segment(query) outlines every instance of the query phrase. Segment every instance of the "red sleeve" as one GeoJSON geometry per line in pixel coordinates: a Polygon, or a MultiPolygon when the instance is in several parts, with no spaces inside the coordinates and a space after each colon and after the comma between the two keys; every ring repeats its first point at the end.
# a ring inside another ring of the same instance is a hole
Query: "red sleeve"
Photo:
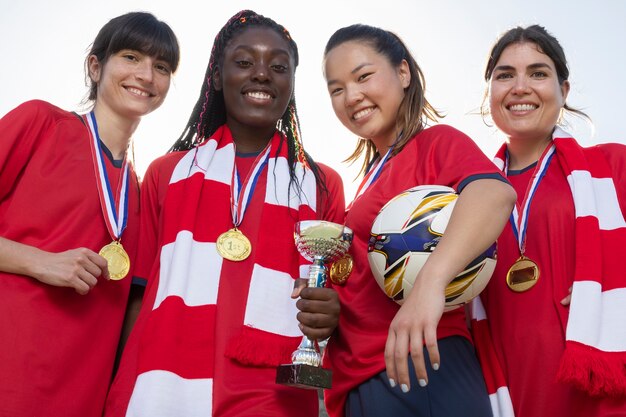
{"type": "Polygon", "coordinates": [[[320,187],[318,187],[318,199],[320,206],[317,211],[319,219],[333,222],[343,224],[345,220],[345,199],[342,179],[336,171],[326,165],[317,163],[324,176],[327,193],[320,187]]]}
{"type": "Polygon", "coordinates": [[[459,192],[471,182],[480,179],[497,179],[509,183],[494,163],[486,156],[473,140],[462,132],[450,126],[441,124],[434,126],[426,130],[431,144],[429,151],[429,157],[438,178],[432,183],[450,185],[459,192]]]}
{"type": "Polygon", "coordinates": [[[46,110],[52,106],[42,101],[30,101],[20,105],[0,119],[0,201],[7,197],[17,184],[20,176],[27,165],[39,142],[47,133],[53,124],[51,124],[52,118],[46,116],[50,113],[46,110]]]}

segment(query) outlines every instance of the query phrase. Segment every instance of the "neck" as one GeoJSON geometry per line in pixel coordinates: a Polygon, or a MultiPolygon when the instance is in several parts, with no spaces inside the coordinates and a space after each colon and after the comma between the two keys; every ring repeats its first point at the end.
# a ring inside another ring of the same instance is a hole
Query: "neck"
{"type": "Polygon", "coordinates": [[[96,104],[93,110],[98,124],[98,131],[100,139],[111,152],[114,159],[124,159],[131,137],[134,132],[139,125],[140,119],[130,119],[122,117],[104,107],[100,107],[96,104]]]}
{"type": "Polygon", "coordinates": [[[533,140],[523,139],[517,140],[510,138],[507,143],[507,148],[509,156],[509,169],[518,170],[525,168],[538,161],[544,151],[551,142],[551,134],[546,137],[541,139],[533,140]]]}
{"type": "Polygon", "coordinates": [[[391,138],[370,139],[370,140],[375,147],[377,151],[381,158],[383,157],[394,144],[396,142],[396,138],[395,136],[391,138]]]}
{"type": "Polygon", "coordinates": [[[267,145],[275,134],[276,130],[274,127],[262,131],[257,128],[243,129],[234,129],[229,125],[234,142],[238,152],[247,153],[254,153],[261,152],[267,145]]]}

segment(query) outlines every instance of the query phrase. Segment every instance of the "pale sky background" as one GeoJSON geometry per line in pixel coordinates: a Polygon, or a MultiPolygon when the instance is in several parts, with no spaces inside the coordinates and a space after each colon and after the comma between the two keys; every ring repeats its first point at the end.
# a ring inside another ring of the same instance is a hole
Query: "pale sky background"
{"type": "Polygon", "coordinates": [[[100,2],[69,0],[0,0],[0,116],[29,99],[44,99],[68,110],[77,110],[86,90],[83,67],[85,54],[98,31],[109,19],[129,11],[148,11],[171,26],[178,37],[182,53],[180,66],[164,105],[144,119],[135,134],[135,160],[138,173],[143,174],[151,160],[164,153],[180,134],[199,93],[214,37],[227,19],[241,9],[248,8],[272,18],[285,26],[298,44],[301,58],[296,81],[296,94],[305,147],[315,159],[331,166],[342,174],[348,201],[354,196],[356,167],[348,167],[340,161],[350,154],[357,139],[337,121],[331,107],[321,69],[323,49],[327,40],[336,29],[354,23],[366,23],[394,31],[406,42],[425,74],[428,100],[448,115],[442,121],[463,131],[475,140],[483,151],[491,157],[502,142],[502,136],[484,124],[477,112],[485,87],[482,77],[486,56],[497,36],[514,25],[542,24],[560,40],[569,59],[572,89],[567,103],[586,112],[593,118],[594,128],[576,121],[570,129],[583,145],[605,142],[626,142],[626,130],[621,125],[623,115],[615,110],[626,96],[626,84],[622,78],[626,67],[626,0],[557,0],[553,1],[467,0],[310,1],[170,0],[108,0],[100,2]]]}

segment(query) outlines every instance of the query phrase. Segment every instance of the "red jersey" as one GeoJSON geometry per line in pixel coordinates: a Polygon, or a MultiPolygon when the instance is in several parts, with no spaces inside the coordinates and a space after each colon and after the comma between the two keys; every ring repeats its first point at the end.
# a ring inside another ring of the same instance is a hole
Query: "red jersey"
{"type": "MultiPolygon", "coordinates": [[[[215,315],[220,319],[216,321],[215,338],[210,332],[199,337],[195,323],[171,323],[180,330],[182,349],[201,350],[215,356],[215,368],[211,370],[212,404],[206,404],[207,409],[212,407],[212,415],[223,417],[228,416],[291,416],[298,415],[312,417],[318,416],[318,399],[316,391],[286,387],[275,383],[276,367],[246,366],[225,356],[228,342],[240,331],[246,304],[248,280],[246,271],[254,262],[252,256],[246,260],[222,264],[230,279],[220,282],[219,293],[215,306],[215,315]]],[[[163,156],[152,163],[147,172],[142,187],[141,246],[138,267],[142,275],[156,277],[159,271],[150,271],[160,266],[157,262],[159,247],[164,235],[163,224],[165,216],[178,214],[165,211],[164,204],[172,172],[186,152],[178,152],[163,156]]],[[[106,416],[125,416],[133,390],[137,383],[140,358],[165,347],[141,344],[142,335],[151,321],[157,320],[158,311],[143,307],[126,347],[120,367],[107,401],[106,416]]],[[[329,194],[324,197],[318,194],[317,217],[342,224],[345,207],[341,180],[337,173],[322,165],[329,194]]],[[[271,175],[266,168],[259,177],[252,198],[239,229],[253,242],[259,241],[258,245],[271,241],[272,236],[258,236],[262,210],[264,204],[267,175],[271,175]]],[[[230,218],[230,200],[228,195],[215,195],[213,202],[222,217],[230,218]]],[[[150,279],[144,299],[144,307],[153,305],[158,288],[150,279]]],[[[239,173],[243,178],[255,159],[237,156],[236,163],[239,173]]],[[[202,365],[196,364],[196,375],[203,372],[202,365]]],[[[199,393],[202,397],[210,398],[210,394],[199,393]]],[[[298,256],[294,246],[294,257],[298,256]]]]}
{"type": "MultiPolygon", "coordinates": [[[[354,267],[344,286],[334,286],[340,296],[341,310],[338,330],[329,341],[325,356],[325,365],[333,368],[333,388],[325,391],[326,405],[330,416],[343,416],[345,400],[349,391],[385,369],[384,350],[390,324],[399,308],[398,304],[386,296],[374,278],[369,265],[367,248],[372,224],[379,211],[386,202],[401,192],[418,185],[440,185],[449,186],[459,191],[471,181],[486,178],[502,178],[497,168],[482,152],[472,140],[461,132],[447,125],[437,125],[424,130],[411,139],[402,150],[384,165],[377,180],[359,197],[354,201],[347,214],[346,223],[354,232],[354,239],[349,251],[353,258],[354,267]]],[[[438,338],[459,335],[470,339],[463,307],[443,314],[438,326],[438,338]]]]}
{"type": "MultiPolygon", "coordinates": [[[[536,285],[527,291],[519,293],[511,291],[506,284],[506,272],[520,256],[519,248],[510,223],[506,225],[498,241],[498,261],[492,279],[481,296],[487,315],[496,353],[504,372],[516,416],[527,417],[569,416],[574,417],[626,415],[626,404],[615,400],[598,400],[557,381],[556,377],[565,347],[565,335],[569,312],[569,306],[563,306],[560,302],[568,293],[573,283],[575,267],[575,210],[569,183],[556,153],[536,190],[528,212],[525,255],[537,263],[541,274],[536,285]]],[[[623,146],[599,145],[612,168],[621,209],[626,214],[626,179],[617,173],[626,171],[626,152],[623,146]]],[[[517,192],[518,203],[523,199],[529,182],[535,169],[535,164],[525,169],[508,173],[508,179],[517,192]]]]}
{"type": "MultiPolygon", "coordinates": [[[[118,281],[101,280],[87,295],[79,295],[73,289],[46,285],[30,277],[0,272],[0,409],[0,416],[12,417],[51,416],[99,417],[103,409],[123,320],[131,278],[118,281]]],[[[100,204],[90,146],[88,128],[78,115],[60,109],[42,101],[31,101],[19,106],[0,120],[0,236],[50,252],[60,252],[84,246],[96,252],[112,240],[107,229],[100,204]]],[[[129,189],[129,219],[121,241],[133,261],[135,252],[139,212],[137,179],[132,171],[129,189]]],[[[120,170],[104,157],[110,184],[118,184],[120,170]]]]}

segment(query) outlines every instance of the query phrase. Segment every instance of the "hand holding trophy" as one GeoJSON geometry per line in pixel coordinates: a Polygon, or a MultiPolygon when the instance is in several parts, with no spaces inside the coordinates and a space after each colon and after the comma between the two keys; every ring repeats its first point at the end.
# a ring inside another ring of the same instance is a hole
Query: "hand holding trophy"
{"type": "MultiPolygon", "coordinates": [[[[315,220],[297,222],[295,226],[294,237],[297,249],[306,259],[313,262],[310,268],[308,280],[308,287],[324,287],[328,276],[328,270],[325,264],[341,258],[347,251],[352,241],[353,234],[351,229],[343,225],[326,221],[315,220]]],[[[331,371],[321,367],[321,355],[317,347],[316,342],[304,336],[297,350],[292,353],[292,363],[279,366],[277,370],[276,382],[281,384],[310,389],[325,388],[331,388],[331,371]]]]}

